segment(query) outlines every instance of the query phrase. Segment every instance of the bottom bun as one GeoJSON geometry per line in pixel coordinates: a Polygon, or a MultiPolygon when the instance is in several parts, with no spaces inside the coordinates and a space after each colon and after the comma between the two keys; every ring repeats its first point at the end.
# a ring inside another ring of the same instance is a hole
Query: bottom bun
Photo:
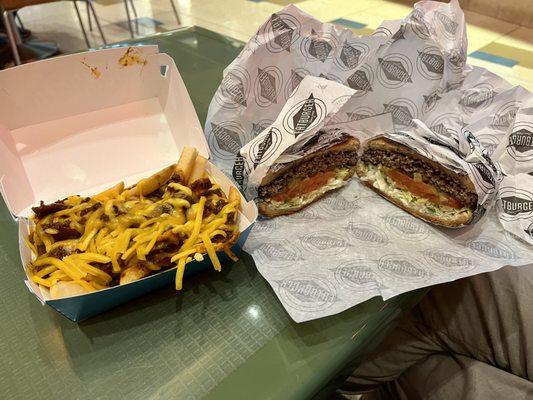
{"type": "Polygon", "coordinates": [[[296,198],[283,202],[279,202],[268,199],[261,199],[258,204],[258,209],[260,214],[267,217],[273,217],[291,214],[297,212],[322,198],[327,194],[343,187],[355,173],[355,167],[348,168],[341,181],[337,185],[325,186],[309,193],[303,196],[297,196],[296,198]]]}
{"type": "MultiPolygon", "coordinates": [[[[418,204],[412,204],[400,197],[384,191],[376,183],[376,179],[368,176],[368,166],[361,162],[359,162],[356,168],[356,172],[362,183],[389,201],[412,215],[425,221],[433,224],[451,228],[455,228],[463,226],[469,223],[472,219],[473,213],[470,208],[465,208],[457,211],[443,212],[438,216],[429,211],[433,208],[429,206],[422,207],[418,204]]],[[[404,192],[397,189],[393,192],[404,192]]]]}

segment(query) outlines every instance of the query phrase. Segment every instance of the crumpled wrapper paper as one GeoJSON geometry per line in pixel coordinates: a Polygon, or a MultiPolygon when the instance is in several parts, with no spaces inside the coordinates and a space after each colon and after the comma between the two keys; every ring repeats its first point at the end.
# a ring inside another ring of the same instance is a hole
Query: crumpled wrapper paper
{"type": "Polygon", "coordinates": [[[237,179],[251,197],[267,168],[298,154],[305,142],[322,128],[328,132],[334,128],[365,139],[385,132],[425,155],[469,172],[480,198],[475,224],[458,230],[439,229],[410,216],[363,186],[355,178],[348,186],[294,215],[257,222],[246,245],[260,272],[269,282],[292,318],[299,322],[335,314],[379,294],[385,299],[407,291],[497,269],[506,265],[522,266],[533,262],[533,228],[533,116],[531,94],[522,88],[514,87],[488,71],[466,65],[466,25],[457,1],[447,4],[425,1],[416,4],[413,12],[404,21],[385,21],[372,36],[358,37],[351,32],[316,20],[291,5],[275,15],[263,24],[238,57],[225,71],[223,80],[211,103],[206,124],[206,133],[215,163],[237,179]],[[302,83],[320,85],[329,111],[311,128],[307,127],[296,137],[285,136],[277,145],[282,158],[271,157],[261,165],[264,155],[272,150],[269,132],[278,127],[288,104],[297,104],[306,91],[298,87],[302,83]],[[332,93],[341,86],[303,78],[308,75],[324,78],[355,90],[335,97],[332,93]],[[495,197],[497,206],[490,208],[495,197]]]}

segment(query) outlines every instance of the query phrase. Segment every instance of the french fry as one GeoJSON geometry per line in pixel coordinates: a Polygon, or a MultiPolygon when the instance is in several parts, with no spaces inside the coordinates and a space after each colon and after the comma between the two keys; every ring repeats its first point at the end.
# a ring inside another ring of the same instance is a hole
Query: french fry
{"type": "Polygon", "coordinates": [[[189,183],[193,183],[197,180],[203,178],[205,172],[207,161],[207,159],[202,156],[198,155],[195,162],[191,173],[189,179],[189,183]]]}
{"type": "Polygon", "coordinates": [[[229,190],[229,194],[228,197],[229,203],[231,203],[235,201],[238,201],[240,205],[240,203],[241,197],[239,192],[236,188],[232,186],[229,190]]]}
{"type": "Polygon", "coordinates": [[[120,285],[126,284],[145,277],[150,274],[150,269],[147,268],[139,264],[138,264],[126,269],[121,273],[120,278],[120,285]]]}
{"type": "Polygon", "coordinates": [[[119,182],[119,183],[112,187],[94,196],[93,197],[94,200],[101,202],[114,198],[121,194],[124,190],[125,184],[124,186],[124,182],[119,182]]]}
{"type": "Polygon", "coordinates": [[[174,172],[180,176],[181,180],[184,184],[188,183],[199,151],[195,148],[189,147],[184,147],[174,172]]]}
{"type": "Polygon", "coordinates": [[[147,178],[143,179],[138,182],[136,186],[125,191],[124,194],[125,198],[137,196],[146,196],[158,189],[166,183],[172,176],[176,168],[176,163],[166,168],[147,178]]]}

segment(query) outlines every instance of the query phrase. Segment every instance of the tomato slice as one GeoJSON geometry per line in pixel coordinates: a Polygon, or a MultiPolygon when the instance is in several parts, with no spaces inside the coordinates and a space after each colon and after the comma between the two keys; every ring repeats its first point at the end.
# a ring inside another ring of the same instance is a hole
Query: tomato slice
{"type": "Polygon", "coordinates": [[[276,201],[282,201],[290,199],[313,191],[318,189],[327,184],[328,181],[335,176],[335,171],[324,171],[316,173],[316,174],[298,181],[294,183],[286,190],[271,197],[276,201]]]}
{"type": "Polygon", "coordinates": [[[423,182],[415,180],[407,175],[396,169],[392,169],[387,172],[387,176],[394,181],[397,187],[408,191],[414,195],[420,197],[427,199],[435,203],[458,209],[462,208],[463,204],[453,197],[440,193],[432,186],[423,182]]]}

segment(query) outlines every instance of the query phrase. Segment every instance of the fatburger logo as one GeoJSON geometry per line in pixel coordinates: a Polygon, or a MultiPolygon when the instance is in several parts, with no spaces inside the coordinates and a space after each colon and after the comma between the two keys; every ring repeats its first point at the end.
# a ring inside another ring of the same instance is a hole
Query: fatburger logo
{"type": "Polygon", "coordinates": [[[278,293],[282,301],[290,307],[302,311],[318,311],[326,309],[338,300],[335,287],[323,277],[312,274],[307,274],[303,276],[294,275],[282,280],[276,281],[278,285],[278,293]]]}
{"type": "Polygon", "coordinates": [[[326,107],[323,101],[319,99],[314,99],[312,92],[308,99],[300,101],[291,108],[284,117],[283,124],[285,129],[296,137],[315,126],[323,119],[326,114],[326,107]]]}
{"type": "Polygon", "coordinates": [[[282,141],[282,136],[280,131],[275,127],[271,127],[269,131],[264,136],[253,141],[250,147],[250,157],[253,161],[254,169],[259,164],[269,159],[275,153],[282,141]]]}
{"type": "Polygon", "coordinates": [[[332,255],[341,253],[345,251],[349,244],[345,237],[337,233],[329,231],[319,231],[317,232],[308,234],[300,238],[300,240],[305,249],[315,254],[332,255]]]}
{"type": "Polygon", "coordinates": [[[505,187],[500,189],[499,194],[499,205],[500,209],[504,214],[500,213],[500,218],[507,220],[515,220],[525,218],[531,218],[533,215],[533,193],[529,191],[512,187],[505,187]]]}
{"type": "Polygon", "coordinates": [[[336,195],[330,195],[323,199],[318,203],[319,207],[323,209],[327,213],[331,215],[343,216],[349,214],[353,211],[358,208],[357,204],[353,201],[349,201],[341,195],[337,193],[336,195]]]}
{"type": "Polygon", "coordinates": [[[435,14],[436,19],[440,22],[440,26],[444,27],[442,31],[448,38],[453,39],[457,31],[458,25],[452,18],[452,17],[442,12],[438,11],[435,14]]]}
{"type": "Polygon", "coordinates": [[[425,78],[429,80],[436,80],[441,79],[444,72],[444,60],[439,49],[434,47],[430,47],[418,52],[417,62],[416,64],[418,72],[425,78]]]}
{"type": "Polygon", "coordinates": [[[346,68],[350,69],[354,69],[359,63],[360,58],[362,53],[360,50],[346,42],[345,42],[341,50],[340,59],[342,63],[346,68]]]}
{"type": "Polygon", "coordinates": [[[317,32],[312,29],[311,34],[311,39],[309,43],[308,52],[309,55],[323,63],[329,57],[333,47],[329,41],[324,37],[318,35],[317,32]]]}
{"type": "Polygon", "coordinates": [[[236,66],[224,76],[219,89],[215,95],[215,101],[223,107],[232,109],[247,106],[247,100],[249,89],[249,84],[250,80],[248,72],[244,69],[238,66],[236,66]]]}
{"type": "Polygon", "coordinates": [[[385,104],[384,105],[384,113],[390,113],[393,121],[394,127],[399,130],[403,128],[407,128],[411,127],[413,123],[413,119],[417,117],[417,113],[416,106],[408,99],[397,99],[385,104]]]}
{"type": "Polygon", "coordinates": [[[370,108],[365,106],[362,106],[357,108],[352,111],[346,113],[346,114],[348,121],[355,121],[364,119],[369,118],[375,115],[376,115],[376,111],[370,108]]]}
{"type": "Polygon", "coordinates": [[[411,74],[412,76],[412,66],[410,60],[405,55],[394,53],[378,59],[379,65],[377,76],[380,83],[387,88],[398,88],[408,83],[412,83],[411,74]]]}
{"type": "Polygon", "coordinates": [[[235,156],[243,145],[243,140],[244,134],[241,127],[235,123],[229,121],[216,124],[211,122],[211,131],[208,137],[209,145],[210,149],[214,152],[216,156],[222,159],[233,161],[235,156]]]}
{"type": "Polygon", "coordinates": [[[420,280],[426,278],[427,272],[403,256],[399,255],[389,255],[381,258],[378,263],[379,270],[393,279],[399,278],[405,280],[420,280]]]}
{"type": "Polygon", "coordinates": [[[232,173],[233,178],[238,184],[242,188],[244,188],[247,175],[249,171],[246,171],[246,162],[243,156],[238,153],[235,157],[232,173]]]}
{"type": "Polygon", "coordinates": [[[264,28],[264,34],[268,39],[266,42],[266,46],[269,51],[276,53],[285,51],[290,52],[291,50],[291,46],[299,36],[300,22],[293,16],[288,14],[278,13],[280,14],[274,13],[264,28]]]}
{"type": "Polygon", "coordinates": [[[508,154],[517,161],[528,161],[533,160],[533,124],[526,122],[521,122],[516,125],[515,130],[509,137],[507,147],[508,154]]]}
{"type": "Polygon", "coordinates": [[[492,135],[486,134],[482,134],[476,136],[480,144],[484,147],[486,151],[489,156],[493,154],[495,150],[499,143],[499,139],[496,137],[492,135]]]}
{"type": "Polygon", "coordinates": [[[533,223],[531,224],[530,224],[528,228],[525,231],[526,235],[527,233],[533,240],[533,223]]]}
{"type": "Polygon", "coordinates": [[[425,239],[429,235],[429,231],[426,225],[420,222],[414,218],[404,213],[394,213],[386,217],[385,220],[386,225],[390,231],[402,238],[402,240],[411,240],[420,241],[425,239]]]}
{"type": "Polygon", "coordinates": [[[450,55],[448,59],[449,60],[452,67],[457,71],[461,71],[461,70],[464,66],[466,62],[467,57],[466,56],[466,51],[463,47],[463,46],[458,47],[460,48],[454,48],[450,51],[450,55]]]}
{"type": "Polygon", "coordinates": [[[490,125],[492,128],[505,131],[513,124],[519,107],[516,103],[512,102],[513,103],[508,103],[503,106],[495,112],[493,119],[490,125]]]}
{"type": "Polygon", "coordinates": [[[503,260],[513,260],[516,258],[515,254],[511,248],[500,242],[490,238],[476,238],[478,239],[471,240],[467,242],[467,247],[468,247],[476,252],[485,256],[492,259],[503,260]]]}
{"type": "Polygon", "coordinates": [[[480,186],[486,191],[492,191],[495,187],[496,183],[494,175],[494,172],[489,169],[485,164],[481,163],[476,163],[474,164],[469,164],[474,174],[474,177],[479,186],[480,186]]]}
{"type": "Polygon", "coordinates": [[[387,235],[379,227],[372,225],[364,223],[355,223],[351,221],[348,226],[347,232],[355,239],[368,245],[374,245],[379,246],[387,243],[388,241],[387,235]]]}
{"type": "Polygon", "coordinates": [[[266,107],[277,103],[277,98],[282,85],[282,75],[280,69],[274,66],[268,66],[263,69],[259,68],[254,88],[255,96],[255,100],[258,105],[262,107],[266,107]]]}
{"type": "Polygon", "coordinates": [[[281,266],[286,266],[293,265],[294,263],[302,258],[299,250],[287,243],[282,241],[276,241],[272,242],[262,242],[259,247],[254,250],[254,257],[257,256],[261,262],[269,263],[270,265],[281,266]]]}
{"type": "Polygon", "coordinates": [[[340,285],[356,291],[366,291],[375,289],[377,285],[373,274],[371,263],[364,261],[352,261],[341,264],[334,271],[335,278],[340,285]]]}
{"type": "Polygon", "coordinates": [[[398,41],[399,40],[404,40],[405,38],[405,32],[406,28],[405,24],[402,24],[398,30],[391,36],[391,41],[394,42],[398,41]]]}
{"type": "Polygon", "coordinates": [[[435,108],[436,103],[442,98],[437,92],[435,92],[428,96],[423,95],[423,99],[424,99],[422,110],[424,114],[428,113],[435,108]]]}
{"type": "Polygon", "coordinates": [[[295,70],[291,70],[291,73],[289,78],[285,86],[285,95],[286,99],[288,99],[301,82],[306,75],[309,75],[309,71],[301,69],[297,69],[295,70]]]}
{"type": "Polygon", "coordinates": [[[436,249],[426,250],[424,253],[426,260],[431,264],[438,267],[443,268],[447,270],[457,270],[462,272],[466,272],[471,269],[475,267],[473,260],[462,255],[448,250],[436,249]]]}
{"type": "Polygon", "coordinates": [[[470,114],[479,109],[486,108],[491,104],[494,97],[497,93],[493,89],[491,86],[485,85],[486,86],[480,85],[464,92],[460,99],[459,103],[462,107],[464,111],[470,114]]]}
{"type": "Polygon", "coordinates": [[[430,35],[429,30],[424,20],[424,14],[420,9],[416,9],[411,13],[411,17],[409,22],[409,26],[413,31],[416,35],[422,39],[427,39],[430,35]]]}
{"type": "Polygon", "coordinates": [[[365,92],[372,92],[372,87],[369,78],[366,73],[363,69],[359,69],[352,74],[348,77],[347,82],[348,86],[354,89],[365,92]]]}

